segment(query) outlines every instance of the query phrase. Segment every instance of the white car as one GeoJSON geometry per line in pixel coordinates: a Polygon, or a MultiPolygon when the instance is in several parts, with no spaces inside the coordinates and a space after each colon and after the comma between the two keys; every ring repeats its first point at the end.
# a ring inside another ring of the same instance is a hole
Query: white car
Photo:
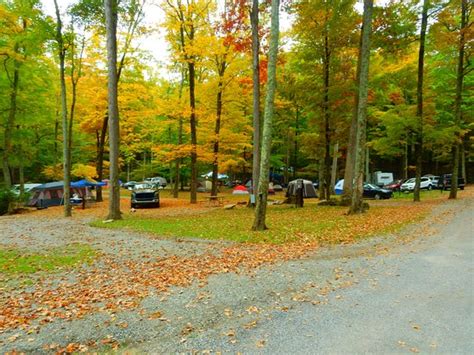
{"type": "MultiPolygon", "coordinates": [[[[405,192],[414,191],[416,178],[412,178],[404,182],[400,187],[400,191],[405,192]]],[[[434,187],[431,179],[427,177],[421,177],[420,188],[421,189],[426,189],[430,190],[434,187]]]]}

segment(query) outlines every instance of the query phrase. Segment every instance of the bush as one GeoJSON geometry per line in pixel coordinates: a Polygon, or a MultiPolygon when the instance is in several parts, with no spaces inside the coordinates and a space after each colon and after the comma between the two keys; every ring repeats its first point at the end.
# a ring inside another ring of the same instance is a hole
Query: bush
{"type": "Polygon", "coordinates": [[[13,191],[12,190],[5,187],[0,187],[0,215],[3,215],[7,213],[9,209],[9,205],[14,202],[17,201],[17,197],[13,191]]]}

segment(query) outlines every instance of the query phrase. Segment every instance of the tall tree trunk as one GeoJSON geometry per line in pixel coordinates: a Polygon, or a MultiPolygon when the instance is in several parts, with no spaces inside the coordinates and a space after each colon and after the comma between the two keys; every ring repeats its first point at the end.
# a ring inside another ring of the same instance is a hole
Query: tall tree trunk
{"type": "Polygon", "coordinates": [[[279,30],[279,0],[272,0],[271,21],[269,52],[267,79],[267,91],[266,95],[262,137],[261,158],[260,166],[257,202],[255,213],[255,217],[252,229],[257,231],[266,230],[266,222],[265,224],[269,181],[269,168],[271,149],[274,104],[274,100],[276,88],[276,65],[278,52],[279,30]]]}
{"type": "Polygon", "coordinates": [[[460,163],[461,161],[461,176],[465,183],[467,183],[466,164],[466,153],[464,141],[463,141],[460,146],[461,150],[460,152],[461,156],[460,163]]]}
{"type": "Polygon", "coordinates": [[[70,185],[71,159],[69,139],[70,139],[69,132],[66,91],[65,72],[65,55],[66,51],[64,45],[62,30],[62,24],[57,0],[54,0],[57,20],[56,35],[56,39],[58,46],[58,51],[60,66],[60,76],[61,98],[61,104],[63,139],[63,173],[64,191],[63,195],[64,207],[64,216],[69,217],[73,214],[71,213],[70,194],[70,185]]]}
{"type": "Polygon", "coordinates": [[[190,198],[190,202],[193,204],[197,203],[197,141],[196,122],[195,89],[195,62],[188,62],[189,78],[189,84],[190,106],[191,112],[190,116],[191,150],[191,175],[190,198]]]}
{"type": "Polygon", "coordinates": [[[331,194],[335,194],[335,187],[337,175],[337,167],[338,155],[338,151],[339,145],[337,141],[334,145],[333,150],[333,156],[331,174],[331,181],[330,185],[331,189],[331,194]]]}
{"type": "Polygon", "coordinates": [[[216,111],[215,132],[215,139],[213,147],[213,152],[214,158],[212,172],[212,181],[211,196],[217,196],[218,172],[218,164],[219,142],[219,137],[221,124],[222,106],[223,83],[223,79],[225,72],[226,67],[226,63],[224,60],[220,65],[218,70],[219,78],[217,95],[216,100],[216,111]]]}
{"type": "MultiPolygon", "coordinates": [[[[108,113],[106,113],[103,120],[101,130],[99,134],[97,154],[96,169],[98,180],[100,183],[104,178],[104,158],[106,138],[107,133],[108,119],[108,113]]],[[[103,202],[102,186],[98,186],[96,189],[96,202],[103,202]]]]}
{"type": "MultiPolygon", "coordinates": [[[[4,139],[3,160],[2,158],[3,166],[4,185],[8,188],[12,186],[11,171],[10,169],[9,158],[12,153],[12,136],[14,123],[16,118],[17,106],[17,101],[19,78],[19,69],[20,65],[18,61],[15,59],[14,66],[13,80],[11,81],[10,104],[9,112],[4,131],[4,139]]],[[[18,45],[15,46],[15,51],[18,51],[18,45]]]]}
{"type": "Polygon", "coordinates": [[[357,107],[357,125],[355,133],[354,181],[353,186],[353,191],[350,208],[348,214],[355,214],[364,212],[363,199],[363,170],[365,150],[366,132],[367,105],[368,89],[368,80],[370,57],[370,47],[371,27],[373,7],[373,0],[364,0],[364,8],[361,46],[360,51],[360,76],[357,85],[358,104],[357,107]]]}
{"type": "Polygon", "coordinates": [[[365,164],[365,172],[364,177],[365,175],[365,180],[363,181],[369,182],[371,181],[370,176],[370,151],[369,147],[366,147],[365,164]]]}
{"type": "Polygon", "coordinates": [[[107,45],[108,81],[108,114],[109,118],[108,122],[109,134],[110,166],[109,197],[109,211],[107,219],[116,220],[121,219],[120,202],[119,167],[119,146],[120,134],[118,104],[118,83],[117,60],[117,42],[116,38],[117,22],[117,0],[104,0],[106,23],[107,45]]]}
{"type": "MultiPolygon", "coordinates": [[[[330,73],[330,60],[329,35],[327,27],[328,25],[328,15],[329,9],[326,9],[325,14],[325,28],[324,41],[323,78],[324,82],[323,91],[324,93],[323,98],[324,134],[325,138],[324,159],[324,180],[319,182],[323,184],[323,196],[320,196],[321,199],[329,200],[331,188],[330,183],[331,167],[330,144],[331,146],[330,133],[330,118],[329,95],[330,73]]],[[[325,5],[328,5],[327,1],[325,5]]]]}
{"type": "Polygon", "coordinates": [[[405,181],[408,177],[408,142],[406,142],[404,147],[403,164],[403,178],[405,181]]]}
{"type": "MultiPolygon", "coordinates": [[[[462,119],[462,95],[464,75],[464,66],[465,44],[465,31],[467,24],[467,10],[468,4],[467,0],[461,0],[461,24],[459,40],[459,48],[457,72],[456,85],[456,93],[454,106],[455,116],[455,124],[457,128],[460,128],[462,119]]],[[[463,141],[458,132],[455,137],[453,160],[453,168],[451,182],[451,188],[449,196],[449,199],[456,199],[457,197],[459,166],[459,159],[460,143],[463,141]]]]}
{"type": "Polygon", "coordinates": [[[423,144],[423,90],[424,68],[424,64],[425,42],[427,25],[429,4],[430,0],[424,0],[423,4],[421,24],[420,35],[420,41],[418,61],[418,71],[417,94],[417,110],[416,115],[418,119],[418,125],[416,135],[415,147],[416,165],[416,170],[414,194],[414,202],[420,202],[420,192],[421,182],[422,166],[423,144]]]}
{"type": "MultiPolygon", "coordinates": [[[[341,203],[350,207],[352,201],[354,181],[354,173],[356,145],[356,138],[357,124],[359,100],[358,89],[358,84],[360,80],[361,68],[361,50],[359,50],[355,82],[354,105],[349,135],[349,140],[347,148],[345,165],[344,180],[343,192],[341,200],[341,203]]],[[[359,48],[362,48],[362,41],[363,37],[361,34],[359,42],[359,48]]]]}
{"type": "MultiPolygon", "coordinates": [[[[181,181],[180,170],[181,160],[180,156],[175,162],[175,178],[173,190],[173,197],[178,199],[179,195],[179,190],[181,181]]],[[[182,138],[183,132],[183,120],[180,115],[178,125],[178,145],[180,149],[183,142],[182,138]]],[[[185,77],[185,71],[182,67],[181,74],[181,78],[179,90],[179,98],[181,102],[182,93],[184,85],[185,77]]]]}
{"type": "Polygon", "coordinates": [[[260,135],[260,79],[259,54],[260,50],[259,27],[259,0],[253,0],[251,14],[250,14],[252,34],[252,60],[253,82],[253,154],[252,177],[252,194],[256,195],[258,188],[260,165],[260,156],[261,158],[260,150],[261,146],[260,135]]]}

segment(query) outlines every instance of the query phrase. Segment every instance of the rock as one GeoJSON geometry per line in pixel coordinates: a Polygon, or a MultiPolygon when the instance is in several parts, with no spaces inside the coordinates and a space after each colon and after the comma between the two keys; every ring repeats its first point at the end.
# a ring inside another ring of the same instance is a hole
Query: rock
{"type": "Polygon", "coordinates": [[[225,205],[224,208],[225,210],[229,210],[234,208],[237,204],[227,204],[229,205],[225,205]]]}

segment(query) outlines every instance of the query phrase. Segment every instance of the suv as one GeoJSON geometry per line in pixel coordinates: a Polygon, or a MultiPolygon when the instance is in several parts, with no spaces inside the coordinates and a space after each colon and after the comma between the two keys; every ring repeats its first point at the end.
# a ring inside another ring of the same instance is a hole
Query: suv
{"type": "Polygon", "coordinates": [[[135,208],[141,206],[160,207],[160,202],[159,191],[153,184],[145,182],[147,183],[139,183],[135,185],[131,194],[131,208],[135,208]]]}
{"type": "MultiPolygon", "coordinates": [[[[416,178],[412,178],[400,185],[400,191],[405,192],[407,192],[414,191],[416,178]]],[[[434,187],[430,178],[426,177],[421,177],[420,185],[420,189],[426,189],[430,190],[434,187]]]]}
{"type": "MultiPolygon", "coordinates": [[[[448,190],[451,188],[451,184],[452,174],[444,174],[442,175],[441,175],[438,181],[438,188],[442,190],[448,190]]],[[[463,177],[458,177],[458,187],[462,190],[464,190],[465,185],[465,181],[463,177]]]]}
{"type": "Polygon", "coordinates": [[[167,186],[167,180],[163,177],[154,177],[152,178],[146,178],[145,181],[146,182],[150,183],[155,184],[155,185],[163,188],[167,186]]]}

